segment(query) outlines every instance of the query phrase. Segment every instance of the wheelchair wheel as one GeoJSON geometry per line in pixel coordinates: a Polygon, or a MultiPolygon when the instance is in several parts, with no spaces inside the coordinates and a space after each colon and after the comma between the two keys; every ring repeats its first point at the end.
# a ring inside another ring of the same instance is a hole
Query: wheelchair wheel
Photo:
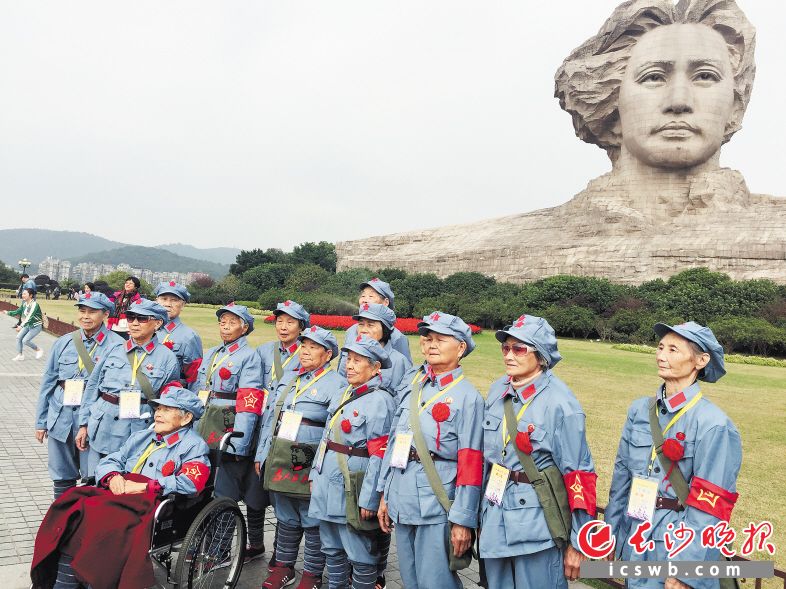
{"type": "Polygon", "coordinates": [[[233,589],[238,582],[244,562],[246,543],[246,525],[242,514],[235,501],[226,498],[212,500],[197,516],[189,528],[183,540],[177,560],[175,580],[179,587],[188,589],[211,588],[233,589]]]}

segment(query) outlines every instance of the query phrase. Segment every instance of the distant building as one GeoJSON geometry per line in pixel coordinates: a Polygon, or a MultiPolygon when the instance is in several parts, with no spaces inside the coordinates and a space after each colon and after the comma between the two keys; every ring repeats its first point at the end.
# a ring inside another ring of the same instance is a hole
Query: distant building
{"type": "Polygon", "coordinates": [[[50,257],[44,259],[39,265],[37,274],[44,274],[59,282],[64,282],[70,280],[76,281],[81,285],[87,282],[95,281],[98,277],[120,270],[128,275],[134,275],[154,286],[161,282],[175,281],[181,284],[188,285],[201,278],[210,276],[204,273],[196,272],[183,273],[179,272],[158,272],[143,268],[136,268],[126,263],[121,263],[116,266],[109,264],[100,264],[89,262],[83,262],[72,266],[71,262],[50,257]]]}

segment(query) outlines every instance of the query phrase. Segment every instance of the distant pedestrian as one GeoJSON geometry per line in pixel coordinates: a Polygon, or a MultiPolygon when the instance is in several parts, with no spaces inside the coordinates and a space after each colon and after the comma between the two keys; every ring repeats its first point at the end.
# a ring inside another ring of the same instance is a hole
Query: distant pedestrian
{"type": "Polygon", "coordinates": [[[39,348],[32,340],[41,332],[43,326],[42,311],[35,299],[35,291],[30,288],[23,288],[21,295],[23,303],[18,309],[10,311],[3,311],[8,315],[20,317],[20,323],[16,328],[18,332],[17,339],[17,348],[18,354],[13,359],[13,361],[20,361],[24,360],[23,347],[26,345],[35,351],[35,358],[40,359],[44,353],[43,349],[39,348]]]}
{"type": "Polygon", "coordinates": [[[123,289],[114,293],[109,299],[115,304],[115,312],[109,317],[107,325],[111,330],[128,340],[128,322],[126,316],[126,312],[131,304],[140,300],[141,296],[139,292],[140,284],[140,280],[134,276],[128,276],[125,281],[123,289]]]}

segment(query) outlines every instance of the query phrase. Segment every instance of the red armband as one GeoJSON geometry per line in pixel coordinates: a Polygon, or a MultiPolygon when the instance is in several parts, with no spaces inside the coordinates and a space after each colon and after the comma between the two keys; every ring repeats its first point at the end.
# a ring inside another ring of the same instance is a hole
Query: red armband
{"type": "Polygon", "coordinates": [[[191,461],[183,464],[178,472],[178,475],[184,475],[194,484],[198,493],[202,491],[206,485],[209,474],[209,467],[201,462],[197,461],[191,461]]]}
{"type": "Polygon", "coordinates": [[[190,384],[196,382],[198,376],[198,372],[202,362],[203,358],[198,358],[193,361],[184,367],[183,371],[186,378],[186,382],[190,384]]]}
{"type": "Polygon", "coordinates": [[[469,448],[465,448],[458,451],[457,464],[456,486],[480,486],[482,482],[483,455],[481,451],[469,448]]]}
{"type": "Polygon", "coordinates": [[[727,490],[701,478],[694,476],[691,481],[690,491],[686,503],[688,505],[712,515],[723,521],[729,522],[733,508],[739,495],[738,493],[733,493],[727,490]]]}
{"type": "Polygon", "coordinates": [[[370,456],[376,456],[382,458],[387,448],[388,439],[388,435],[386,435],[373,439],[369,439],[367,442],[367,448],[370,456]]]}
{"type": "Polygon", "coordinates": [[[585,510],[592,518],[597,514],[596,489],[597,474],[593,472],[589,472],[577,470],[567,473],[563,477],[568,497],[569,506],[571,511],[579,509],[585,510]]]}
{"type": "Polygon", "coordinates": [[[237,390],[236,407],[236,412],[239,413],[246,412],[253,413],[257,415],[261,415],[263,407],[264,393],[262,390],[253,388],[241,388],[237,390]]]}

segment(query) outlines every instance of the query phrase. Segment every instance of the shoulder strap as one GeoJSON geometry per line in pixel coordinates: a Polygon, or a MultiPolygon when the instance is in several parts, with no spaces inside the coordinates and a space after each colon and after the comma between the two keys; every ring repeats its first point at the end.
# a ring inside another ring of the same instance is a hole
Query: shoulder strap
{"type": "Polygon", "coordinates": [[[88,375],[92,374],[95,364],[89,354],[81,338],[81,330],[72,331],[72,340],[79,357],[81,360],[87,371],[88,375]]]}
{"type": "Polygon", "coordinates": [[[282,393],[279,397],[276,402],[272,425],[272,434],[275,435],[277,426],[279,421],[281,411],[285,402],[286,398],[295,385],[296,380],[294,377],[287,387],[282,393]]]}
{"type": "Polygon", "coordinates": [[[544,481],[541,473],[538,469],[532,457],[519,449],[516,443],[516,436],[518,435],[517,420],[513,410],[511,398],[507,397],[504,402],[504,409],[506,426],[508,430],[508,434],[524,471],[533,486],[536,490],[544,481]]]}
{"type": "Polygon", "coordinates": [[[436,470],[433,459],[431,458],[426,441],[422,434],[417,400],[415,399],[414,391],[410,390],[409,424],[413,433],[413,440],[423,468],[433,492],[446,513],[449,513],[452,506],[452,502],[448,497],[442,482],[436,470]]]}
{"type": "Polygon", "coordinates": [[[657,416],[656,399],[654,399],[650,402],[649,413],[649,423],[652,436],[658,458],[662,467],[669,474],[669,480],[681,505],[685,506],[689,493],[689,486],[682,473],[679,467],[663,454],[662,449],[664,438],[657,416]]]}
{"type": "Polygon", "coordinates": [[[283,368],[280,356],[279,350],[279,346],[275,344],[273,351],[274,371],[273,380],[278,381],[283,375],[283,368]]]}
{"type": "MultiPolygon", "coordinates": [[[[146,374],[142,372],[138,372],[136,377],[139,383],[141,389],[144,395],[148,401],[153,400],[156,398],[155,394],[152,387],[151,383],[146,374]]],[[[133,352],[128,352],[127,355],[129,362],[133,367],[134,356],[133,352]]]]}

